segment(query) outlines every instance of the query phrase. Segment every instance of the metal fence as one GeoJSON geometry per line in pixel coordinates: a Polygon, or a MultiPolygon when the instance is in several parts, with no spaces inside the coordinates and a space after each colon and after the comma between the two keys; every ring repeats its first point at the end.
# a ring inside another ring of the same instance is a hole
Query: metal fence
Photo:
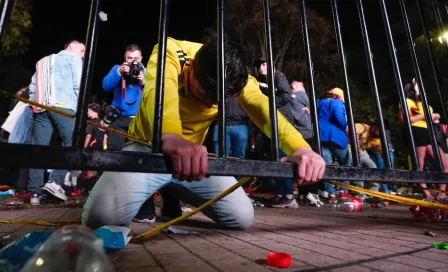
{"type": "MultiPolygon", "coordinates": [[[[169,0],[161,0],[158,41],[159,47],[153,129],[152,154],[128,152],[96,151],[83,149],[86,125],[88,100],[92,79],[99,25],[99,16],[102,0],[92,0],[86,42],[86,49],[73,138],[73,146],[69,148],[58,148],[45,146],[0,144],[0,166],[28,168],[81,169],[134,172],[170,173],[170,165],[160,153],[161,147],[161,131],[163,111],[163,96],[166,49],[169,0]]],[[[265,27],[265,39],[268,68],[269,101],[271,121],[271,147],[272,161],[236,160],[227,157],[225,145],[224,52],[224,0],[217,0],[218,60],[218,86],[217,90],[219,99],[218,115],[219,125],[219,158],[209,158],[209,175],[255,176],[268,177],[293,177],[295,164],[279,163],[277,119],[276,111],[272,45],[269,0],[263,0],[265,27]]],[[[447,183],[448,174],[441,172],[406,171],[392,169],[389,155],[384,156],[386,169],[368,169],[360,167],[356,133],[349,85],[343,39],[340,22],[338,0],[329,0],[331,3],[345,94],[348,124],[353,160],[353,167],[327,167],[323,178],[337,180],[354,180],[413,183],[447,183]]],[[[363,37],[371,88],[380,125],[383,154],[389,154],[381,105],[378,90],[374,61],[363,4],[367,0],[356,0],[363,37]]],[[[311,114],[318,151],[322,150],[319,135],[318,117],[316,109],[316,92],[312,58],[307,20],[307,0],[299,0],[306,66],[308,89],[310,90],[311,114]]],[[[397,0],[400,5],[412,58],[414,71],[421,90],[421,97],[429,130],[436,163],[439,169],[443,169],[430,114],[423,81],[412,37],[405,0],[397,0]]],[[[383,21],[387,36],[400,103],[406,106],[406,99],[403,87],[397,54],[387,8],[385,0],[377,0],[381,7],[383,21]]],[[[413,169],[419,168],[412,132],[408,108],[402,107],[405,127],[410,149],[409,151],[413,169]]],[[[427,48],[431,58],[431,63],[437,83],[437,87],[443,107],[444,118],[448,113],[440,75],[431,45],[427,43],[427,48]]],[[[12,0],[3,0],[0,4],[0,39],[5,31],[5,21],[8,17],[12,6],[12,0]]],[[[443,31],[443,21],[437,0],[431,0],[439,29],[443,31]]],[[[430,39],[426,20],[420,5],[421,0],[416,0],[426,39],[430,39]]]]}

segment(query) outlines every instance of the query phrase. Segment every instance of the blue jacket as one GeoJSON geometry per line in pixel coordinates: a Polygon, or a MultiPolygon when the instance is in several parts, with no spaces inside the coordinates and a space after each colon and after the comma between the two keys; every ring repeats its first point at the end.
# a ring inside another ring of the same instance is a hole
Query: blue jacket
{"type": "MultiPolygon", "coordinates": [[[[53,68],[54,74],[55,95],[56,99],[55,103],[63,106],[76,112],[78,103],[78,97],[80,86],[83,62],[80,56],[65,50],[61,51],[55,55],[53,68]]],[[[29,86],[29,99],[32,101],[36,101],[36,75],[35,73],[29,86]]]]}
{"type": "Polygon", "coordinates": [[[329,98],[327,99],[322,99],[317,102],[317,107],[319,122],[320,138],[321,142],[331,142],[343,148],[347,148],[348,144],[348,137],[346,133],[347,125],[345,105],[342,100],[338,99],[329,98]]]}
{"type": "MultiPolygon", "coordinates": [[[[110,71],[107,76],[103,79],[102,88],[107,92],[115,90],[114,98],[111,104],[121,111],[121,116],[125,117],[134,116],[136,115],[139,108],[140,101],[141,101],[144,84],[141,85],[137,84],[129,84],[126,80],[126,90],[123,95],[122,88],[122,76],[118,72],[120,65],[115,65],[110,71]]],[[[145,75],[145,70],[143,72],[145,75]]]]}

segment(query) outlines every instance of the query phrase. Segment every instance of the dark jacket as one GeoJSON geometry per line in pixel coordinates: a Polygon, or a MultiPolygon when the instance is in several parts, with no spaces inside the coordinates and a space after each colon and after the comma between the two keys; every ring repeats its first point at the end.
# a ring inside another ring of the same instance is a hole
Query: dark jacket
{"type": "Polygon", "coordinates": [[[249,118],[238,102],[236,100],[234,97],[228,97],[226,101],[225,108],[226,112],[226,126],[241,125],[248,125],[249,118]]]}
{"type": "Polygon", "coordinates": [[[294,120],[293,126],[300,132],[305,139],[309,139],[313,137],[313,132],[310,114],[303,109],[305,107],[310,108],[309,98],[305,92],[301,91],[293,92],[291,96],[292,98],[291,103],[294,120]]]}
{"type": "MultiPolygon", "coordinates": [[[[291,88],[289,84],[288,80],[284,74],[278,71],[274,74],[274,82],[276,90],[276,104],[277,108],[288,121],[292,124],[294,123],[294,119],[292,110],[291,101],[292,97],[291,96],[291,88]]],[[[268,86],[266,83],[266,78],[261,76],[258,80],[260,84],[260,88],[263,93],[268,97],[268,86]]]]}

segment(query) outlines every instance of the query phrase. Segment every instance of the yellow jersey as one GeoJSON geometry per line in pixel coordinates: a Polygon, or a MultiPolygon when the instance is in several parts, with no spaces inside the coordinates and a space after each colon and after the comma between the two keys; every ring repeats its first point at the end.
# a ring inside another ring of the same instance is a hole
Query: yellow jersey
{"type": "MultiPolygon", "coordinates": [[[[188,84],[188,65],[203,44],[176,40],[168,37],[167,44],[164,95],[164,105],[162,121],[162,134],[180,134],[184,139],[202,145],[210,126],[217,116],[218,110],[217,105],[209,108],[202,104],[198,98],[190,94],[188,84]]],[[[129,128],[129,134],[149,142],[152,140],[152,123],[154,118],[155,94],[155,86],[158,46],[157,44],[153,50],[148,63],[146,71],[145,85],[138,113],[132,121],[129,128]]],[[[254,77],[249,76],[247,84],[243,89],[241,94],[236,99],[251,119],[266,135],[270,137],[270,121],[268,99],[260,90],[258,83],[254,77]]],[[[278,118],[279,146],[289,156],[296,148],[309,146],[302,136],[287,120],[281,113],[277,112],[278,118]]]]}
{"type": "MultiPolygon", "coordinates": [[[[406,98],[406,100],[410,116],[410,117],[424,114],[423,106],[421,101],[416,102],[415,100],[408,98],[406,98]]],[[[422,120],[412,123],[410,124],[415,127],[428,128],[426,121],[426,119],[422,119],[422,120]]],[[[433,109],[430,105],[430,110],[431,114],[433,113],[433,109]]],[[[399,104],[399,108],[401,111],[401,104],[399,104]]]]}

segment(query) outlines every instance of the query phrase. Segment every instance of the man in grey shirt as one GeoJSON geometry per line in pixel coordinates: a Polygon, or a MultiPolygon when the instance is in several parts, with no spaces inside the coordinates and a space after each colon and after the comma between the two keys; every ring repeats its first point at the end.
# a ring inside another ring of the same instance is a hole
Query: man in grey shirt
{"type": "Polygon", "coordinates": [[[306,141],[312,145],[311,143],[313,136],[313,131],[310,114],[309,107],[310,109],[310,104],[308,96],[305,91],[305,89],[302,82],[292,81],[291,85],[292,91],[292,98],[291,102],[294,119],[294,123],[293,124],[296,128],[303,136],[306,141]]]}

